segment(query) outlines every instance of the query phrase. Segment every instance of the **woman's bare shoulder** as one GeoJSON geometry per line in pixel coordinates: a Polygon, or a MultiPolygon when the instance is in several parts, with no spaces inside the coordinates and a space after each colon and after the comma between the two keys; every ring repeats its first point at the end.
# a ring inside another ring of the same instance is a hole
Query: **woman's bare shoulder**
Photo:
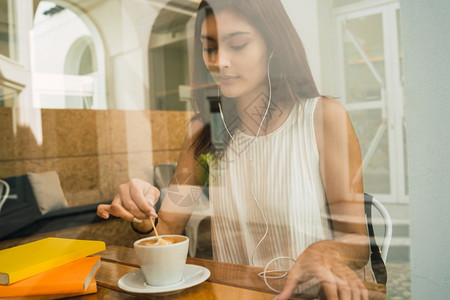
{"type": "Polygon", "coordinates": [[[317,102],[315,110],[315,119],[323,122],[332,121],[337,119],[348,118],[348,113],[344,107],[339,101],[334,98],[326,97],[320,97],[317,102]]]}
{"type": "Polygon", "coordinates": [[[342,138],[351,131],[353,130],[348,113],[345,108],[340,102],[333,98],[321,97],[317,102],[314,114],[314,123],[316,138],[317,139],[319,148],[321,147],[323,142],[342,138]]]}

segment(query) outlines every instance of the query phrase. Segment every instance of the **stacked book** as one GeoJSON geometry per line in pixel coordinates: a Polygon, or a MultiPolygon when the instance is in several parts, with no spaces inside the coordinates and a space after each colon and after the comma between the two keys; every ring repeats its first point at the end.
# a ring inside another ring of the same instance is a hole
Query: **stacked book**
{"type": "Polygon", "coordinates": [[[105,243],[100,241],[54,238],[46,238],[37,241],[6,249],[0,251],[0,297],[35,299],[43,298],[48,299],[56,299],[93,293],[97,293],[97,283],[95,279],[95,275],[99,269],[101,264],[100,256],[91,256],[106,249],[105,243]]]}

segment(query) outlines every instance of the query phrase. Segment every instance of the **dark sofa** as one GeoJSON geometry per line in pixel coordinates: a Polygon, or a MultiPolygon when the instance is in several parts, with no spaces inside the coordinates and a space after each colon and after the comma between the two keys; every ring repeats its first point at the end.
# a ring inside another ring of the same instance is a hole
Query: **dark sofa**
{"type": "Polygon", "coordinates": [[[104,221],[106,221],[96,215],[96,211],[98,204],[111,202],[105,202],[95,203],[81,206],[69,207],[49,212],[43,216],[40,211],[29,180],[26,174],[21,176],[2,178],[10,185],[10,195],[0,211],[0,241],[43,233],[83,225],[104,221]]]}

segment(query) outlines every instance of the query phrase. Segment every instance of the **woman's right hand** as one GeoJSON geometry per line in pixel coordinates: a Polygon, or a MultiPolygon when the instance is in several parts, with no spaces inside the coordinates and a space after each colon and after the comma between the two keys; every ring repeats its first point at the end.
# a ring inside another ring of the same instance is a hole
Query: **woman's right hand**
{"type": "Polygon", "coordinates": [[[137,218],[142,220],[147,219],[150,217],[157,218],[158,216],[154,208],[154,206],[158,200],[161,192],[155,187],[149,183],[139,179],[132,179],[127,183],[119,185],[119,193],[114,198],[111,204],[100,204],[97,209],[97,215],[102,218],[108,219],[110,215],[116,216],[131,222],[137,218]]]}

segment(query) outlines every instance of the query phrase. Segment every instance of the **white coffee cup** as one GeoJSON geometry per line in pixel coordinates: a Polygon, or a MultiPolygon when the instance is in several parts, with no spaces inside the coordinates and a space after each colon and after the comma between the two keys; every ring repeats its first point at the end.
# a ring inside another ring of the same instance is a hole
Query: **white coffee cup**
{"type": "Polygon", "coordinates": [[[188,237],[180,235],[160,235],[159,238],[176,239],[181,240],[172,244],[164,245],[142,245],[142,243],[156,241],[158,237],[150,237],[141,239],[134,242],[134,248],[142,271],[148,285],[153,286],[163,286],[176,285],[182,283],[182,274],[186,263],[189,241],[188,237]]]}

